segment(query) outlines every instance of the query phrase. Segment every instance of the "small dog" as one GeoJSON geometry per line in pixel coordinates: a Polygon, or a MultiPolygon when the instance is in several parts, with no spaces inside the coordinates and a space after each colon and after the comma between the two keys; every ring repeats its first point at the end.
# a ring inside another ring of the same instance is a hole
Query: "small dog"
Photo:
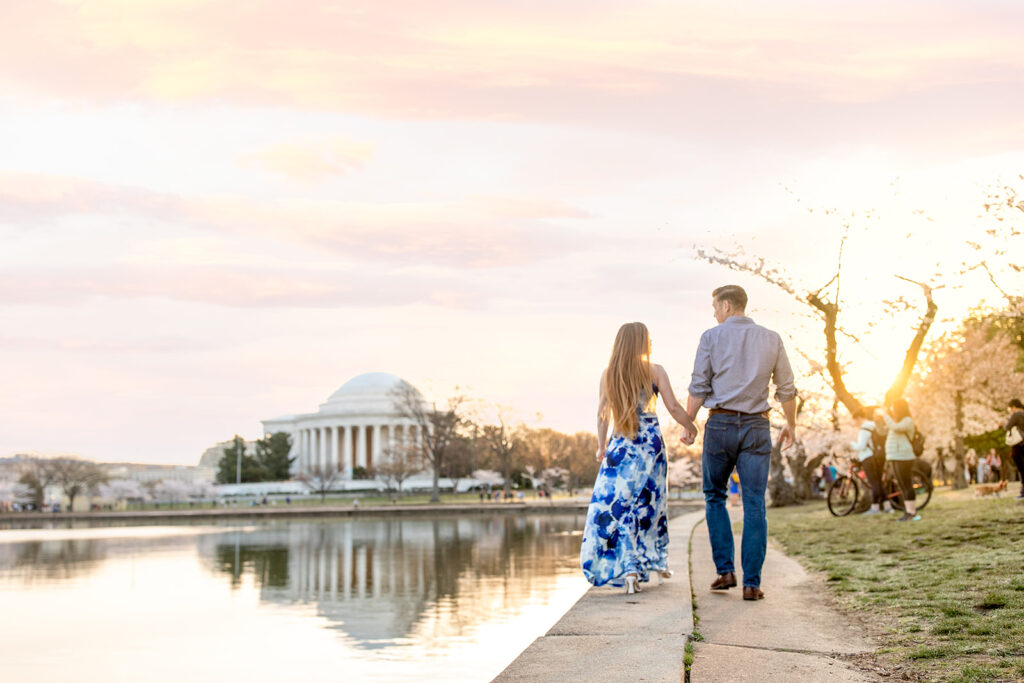
{"type": "Polygon", "coordinates": [[[994,484],[975,484],[974,495],[976,497],[981,497],[989,495],[994,495],[998,497],[1000,492],[1006,488],[1007,482],[1004,480],[994,484]]]}

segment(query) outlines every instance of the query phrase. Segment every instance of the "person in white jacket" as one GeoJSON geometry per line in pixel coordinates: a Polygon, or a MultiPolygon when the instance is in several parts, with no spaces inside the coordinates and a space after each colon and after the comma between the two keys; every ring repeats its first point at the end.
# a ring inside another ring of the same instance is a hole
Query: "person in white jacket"
{"type": "Polygon", "coordinates": [[[873,434],[878,427],[872,418],[877,410],[877,406],[869,406],[859,409],[854,413],[854,417],[862,420],[856,441],[850,443],[866,475],[872,494],[872,503],[870,507],[864,514],[868,515],[880,513],[884,506],[884,498],[881,482],[882,473],[884,466],[884,453],[876,453],[873,447],[873,434]]]}

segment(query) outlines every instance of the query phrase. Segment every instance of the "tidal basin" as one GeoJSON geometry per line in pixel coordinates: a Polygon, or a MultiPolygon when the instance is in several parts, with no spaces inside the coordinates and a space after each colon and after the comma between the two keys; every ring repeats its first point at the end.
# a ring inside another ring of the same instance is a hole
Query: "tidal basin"
{"type": "Polygon", "coordinates": [[[589,587],[577,568],[582,513],[547,514],[497,514],[255,521],[221,520],[205,523],[0,530],[0,600],[5,618],[0,623],[0,673],[5,680],[169,681],[192,680],[284,681],[299,678],[328,681],[489,681],[566,612],[589,587]]]}

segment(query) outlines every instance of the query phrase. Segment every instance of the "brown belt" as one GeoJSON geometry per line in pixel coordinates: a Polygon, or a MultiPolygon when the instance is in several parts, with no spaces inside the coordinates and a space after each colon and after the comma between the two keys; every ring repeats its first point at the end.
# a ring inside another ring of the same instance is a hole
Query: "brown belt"
{"type": "Polygon", "coordinates": [[[765,411],[761,413],[745,413],[733,410],[720,408],[712,408],[708,411],[710,415],[719,414],[728,414],[744,416],[760,416],[765,418],[769,418],[770,411],[765,411]]]}

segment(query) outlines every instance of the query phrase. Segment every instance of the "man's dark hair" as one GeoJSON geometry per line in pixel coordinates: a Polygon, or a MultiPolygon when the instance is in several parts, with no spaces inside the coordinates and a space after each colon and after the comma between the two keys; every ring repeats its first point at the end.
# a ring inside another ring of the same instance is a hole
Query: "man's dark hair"
{"type": "Polygon", "coordinates": [[[745,311],[748,300],[747,294],[742,287],[735,285],[726,285],[716,288],[713,292],[713,299],[716,301],[728,301],[734,309],[745,311]]]}
{"type": "Polygon", "coordinates": [[[1009,401],[1008,407],[1015,408],[1024,410],[1024,404],[1022,404],[1021,400],[1017,399],[1018,398],[1014,398],[1009,401]]]}

